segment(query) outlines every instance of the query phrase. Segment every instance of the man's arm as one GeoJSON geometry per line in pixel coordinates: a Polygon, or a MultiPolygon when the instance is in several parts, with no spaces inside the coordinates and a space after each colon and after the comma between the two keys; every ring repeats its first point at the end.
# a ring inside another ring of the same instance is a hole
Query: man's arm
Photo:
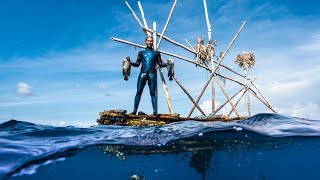
{"type": "Polygon", "coordinates": [[[161,56],[159,52],[157,60],[157,64],[161,67],[167,67],[167,64],[162,61],[162,57],[161,56]]]}
{"type": "Polygon", "coordinates": [[[139,66],[142,60],[141,55],[141,50],[138,54],[138,55],[137,59],[135,63],[131,63],[132,66],[137,67],[139,66]]]}

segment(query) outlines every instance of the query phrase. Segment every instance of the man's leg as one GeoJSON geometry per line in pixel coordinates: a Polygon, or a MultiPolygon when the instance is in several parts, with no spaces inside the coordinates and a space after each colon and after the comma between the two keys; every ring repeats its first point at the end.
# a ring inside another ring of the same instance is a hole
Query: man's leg
{"type": "Polygon", "coordinates": [[[153,114],[156,115],[157,115],[157,99],[156,95],[157,81],[156,77],[157,79],[156,73],[150,73],[148,80],[148,84],[150,92],[151,99],[153,110],[153,114]]]}
{"type": "Polygon", "coordinates": [[[130,114],[136,114],[137,112],[137,111],[140,101],[143,90],[146,83],[146,81],[147,79],[145,74],[143,73],[139,74],[139,75],[137,83],[137,91],[134,101],[134,109],[132,113],[130,114]]]}

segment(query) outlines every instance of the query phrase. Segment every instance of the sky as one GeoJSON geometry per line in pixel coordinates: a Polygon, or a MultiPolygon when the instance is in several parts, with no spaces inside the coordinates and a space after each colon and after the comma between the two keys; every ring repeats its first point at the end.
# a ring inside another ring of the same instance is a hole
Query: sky
{"type": "MultiPolygon", "coordinates": [[[[136,91],[136,82],[140,68],[132,68],[129,81],[124,81],[122,74],[122,61],[125,56],[129,56],[134,61],[141,49],[110,40],[115,37],[144,45],[145,35],[124,1],[88,0],[66,0],[62,1],[44,0],[21,1],[17,0],[2,0],[0,6],[0,123],[12,119],[42,124],[61,126],[71,125],[83,127],[95,125],[100,111],[111,109],[125,109],[131,113],[133,106],[133,101],[136,91]]],[[[216,53],[223,52],[243,22],[248,21],[223,60],[223,64],[242,74],[245,72],[234,63],[236,56],[244,51],[254,52],[257,64],[248,72],[249,77],[263,95],[279,114],[310,119],[320,119],[320,99],[318,93],[320,86],[320,17],[319,2],[314,0],[310,1],[292,0],[207,0],[209,18],[212,28],[212,38],[217,40],[216,53]]],[[[178,0],[164,35],[188,47],[185,38],[194,46],[199,35],[208,41],[206,20],[202,0],[178,0]]],[[[170,56],[175,62],[175,75],[195,100],[211,74],[192,64],[170,56]]],[[[150,28],[155,21],[157,32],[162,32],[174,0],[141,0],[147,23],[150,28]]],[[[163,69],[174,111],[182,116],[188,115],[193,104],[174,81],[168,81],[167,70],[163,69]]],[[[162,41],[160,49],[194,60],[193,54],[166,41],[162,41]]],[[[138,111],[153,113],[148,88],[146,85],[138,111]]],[[[254,97],[250,95],[251,114],[272,112],[254,97]]],[[[169,113],[160,79],[158,83],[159,113],[169,113]]],[[[211,89],[207,88],[199,103],[206,113],[210,114],[211,104],[211,89]]],[[[228,80],[224,86],[229,97],[242,88],[228,80]]],[[[227,99],[216,84],[216,108],[227,99]]],[[[137,1],[127,1],[142,22],[142,18],[137,1]]],[[[239,113],[247,116],[246,101],[242,100],[239,105],[239,113]]],[[[244,79],[221,68],[221,73],[230,76],[244,83],[244,79]]],[[[227,106],[221,113],[228,113],[231,108],[227,106]]],[[[191,116],[201,115],[197,109],[191,116]]],[[[164,61],[170,57],[163,54],[164,61]]]]}

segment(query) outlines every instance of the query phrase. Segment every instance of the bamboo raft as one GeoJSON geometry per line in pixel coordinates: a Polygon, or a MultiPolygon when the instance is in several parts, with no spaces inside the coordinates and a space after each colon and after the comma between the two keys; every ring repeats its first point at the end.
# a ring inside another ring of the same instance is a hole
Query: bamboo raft
{"type": "Polygon", "coordinates": [[[224,115],[216,115],[214,116],[189,118],[185,117],[180,117],[180,114],[158,114],[157,116],[144,114],[139,115],[127,114],[127,110],[103,110],[105,111],[99,113],[100,117],[100,118],[96,120],[99,125],[110,125],[133,126],[160,126],[171,123],[183,121],[191,121],[212,122],[219,121],[223,122],[227,122],[239,120],[249,118],[247,117],[238,117],[228,118],[224,115]]]}

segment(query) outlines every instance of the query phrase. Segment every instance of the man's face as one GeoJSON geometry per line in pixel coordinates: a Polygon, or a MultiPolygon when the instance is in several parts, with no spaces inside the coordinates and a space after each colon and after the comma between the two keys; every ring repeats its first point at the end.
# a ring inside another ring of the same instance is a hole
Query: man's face
{"type": "Polygon", "coordinates": [[[145,42],[145,44],[146,44],[148,48],[153,47],[153,39],[149,37],[148,37],[145,42]]]}

